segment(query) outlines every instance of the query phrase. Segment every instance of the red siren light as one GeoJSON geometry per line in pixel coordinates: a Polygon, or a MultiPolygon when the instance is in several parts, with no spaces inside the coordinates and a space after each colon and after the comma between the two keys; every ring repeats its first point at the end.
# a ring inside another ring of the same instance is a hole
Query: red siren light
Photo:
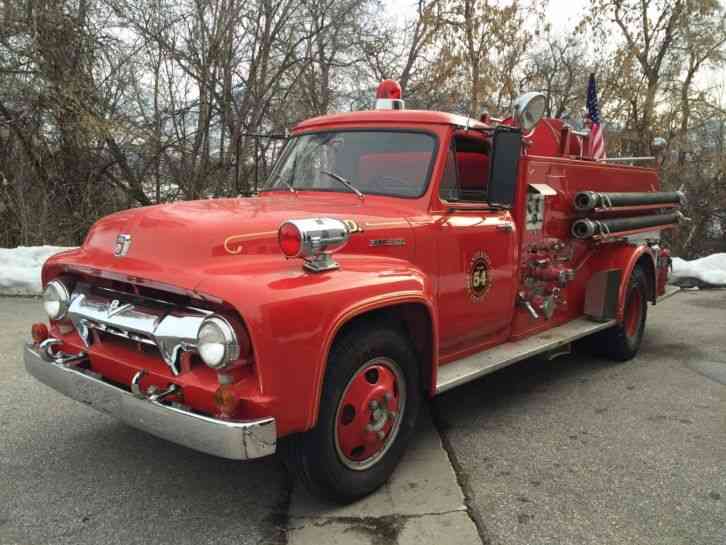
{"type": "Polygon", "coordinates": [[[302,235],[298,227],[290,222],[285,222],[280,226],[278,233],[278,239],[281,250],[286,257],[295,257],[299,256],[302,249],[302,235]]]}
{"type": "Polygon", "coordinates": [[[381,82],[378,87],[376,93],[376,109],[383,109],[400,110],[404,109],[404,102],[402,99],[402,92],[400,84],[394,80],[386,79],[381,82]]]}
{"type": "Polygon", "coordinates": [[[402,97],[402,91],[400,85],[396,80],[387,79],[382,81],[377,88],[376,99],[396,99],[400,100],[402,97]]]}

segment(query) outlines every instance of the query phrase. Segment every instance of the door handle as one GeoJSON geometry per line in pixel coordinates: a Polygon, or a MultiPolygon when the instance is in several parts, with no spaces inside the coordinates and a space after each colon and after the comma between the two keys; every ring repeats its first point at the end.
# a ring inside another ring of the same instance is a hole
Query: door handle
{"type": "Polygon", "coordinates": [[[511,232],[513,230],[513,226],[511,222],[505,222],[496,225],[496,230],[501,231],[507,232],[511,232]]]}

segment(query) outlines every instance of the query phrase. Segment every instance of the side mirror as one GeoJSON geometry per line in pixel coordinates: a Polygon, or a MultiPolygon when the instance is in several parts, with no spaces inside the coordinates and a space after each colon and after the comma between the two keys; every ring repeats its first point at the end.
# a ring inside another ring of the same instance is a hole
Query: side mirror
{"type": "Polygon", "coordinates": [[[667,140],[662,137],[655,137],[651,144],[651,150],[656,156],[662,153],[666,149],[667,145],[667,140]]]}
{"type": "Polygon", "coordinates": [[[518,166],[522,145],[522,129],[500,126],[495,129],[493,137],[490,178],[488,189],[488,197],[490,202],[510,206],[514,204],[517,181],[518,166]]]}
{"type": "Polygon", "coordinates": [[[662,166],[666,159],[666,150],[668,146],[668,143],[665,138],[661,137],[655,137],[651,144],[651,152],[655,159],[656,166],[662,166]]]}
{"type": "Polygon", "coordinates": [[[513,118],[517,124],[523,131],[528,132],[532,130],[539,120],[543,117],[546,105],[546,99],[544,94],[537,92],[529,92],[520,96],[514,101],[513,108],[513,118]]]}

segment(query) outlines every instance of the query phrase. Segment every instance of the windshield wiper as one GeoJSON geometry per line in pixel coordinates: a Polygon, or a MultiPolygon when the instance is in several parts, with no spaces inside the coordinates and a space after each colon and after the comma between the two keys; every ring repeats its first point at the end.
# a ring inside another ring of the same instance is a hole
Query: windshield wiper
{"type": "MultiPolygon", "coordinates": [[[[292,193],[297,194],[297,190],[293,186],[292,184],[288,182],[278,175],[274,180],[273,184],[277,184],[277,182],[282,182],[286,187],[288,191],[292,193]]],[[[260,190],[260,192],[271,191],[277,191],[280,187],[269,187],[269,186],[260,190]]]]}
{"type": "Polygon", "coordinates": [[[278,179],[288,188],[291,193],[297,193],[297,190],[294,188],[292,184],[288,182],[281,178],[278,179]]]}
{"type": "Polygon", "coordinates": [[[322,169],[320,172],[331,177],[332,178],[338,181],[344,185],[358,196],[362,200],[364,200],[364,194],[354,186],[347,180],[341,176],[333,172],[327,171],[322,169]]]}

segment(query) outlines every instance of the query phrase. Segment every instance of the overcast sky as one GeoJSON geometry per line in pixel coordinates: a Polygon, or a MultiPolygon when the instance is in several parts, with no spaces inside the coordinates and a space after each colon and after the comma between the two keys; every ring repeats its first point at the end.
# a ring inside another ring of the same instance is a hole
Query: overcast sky
{"type": "MultiPolygon", "coordinates": [[[[584,9],[587,3],[585,0],[550,0],[548,10],[548,19],[554,30],[558,33],[565,33],[574,26],[584,13],[584,9]]],[[[415,13],[416,0],[383,0],[386,10],[392,16],[400,20],[413,17],[415,13]]]]}
{"type": "MultiPolygon", "coordinates": [[[[549,0],[547,12],[548,16],[548,21],[556,35],[560,34],[565,35],[581,20],[589,3],[589,0],[549,0]]],[[[726,65],[717,70],[711,69],[701,71],[695,83],[703,88],[710,88],[713,94],[720,97],[720,101],[726,106],[726,65]]],[[[393,18],[402,22],[415,16],[417,0],[383,0],[386,12],[393,18]]]]}

